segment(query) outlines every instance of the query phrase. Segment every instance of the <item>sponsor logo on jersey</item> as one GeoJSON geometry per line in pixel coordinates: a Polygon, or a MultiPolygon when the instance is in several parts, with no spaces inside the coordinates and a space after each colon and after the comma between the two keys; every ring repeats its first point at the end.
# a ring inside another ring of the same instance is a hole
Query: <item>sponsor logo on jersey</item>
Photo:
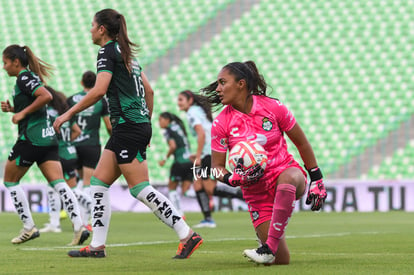
{"type": "Polygon", "coordinates": [[[29,85],[31,90],[32,90],[39,84],[36,80],[33,79],[31,80],[24,86],[29,87],[29,85]]]}
{"type": "Polygon", "coordinates": [[[58,111],[54,109],[50,108],[48,108],[47,111],[47,113],[49,116],[56,117],[58,116],[58,111]]]}
{"type": "Polygon", "coordinates": [[[21,80],[25,81],[26,80],[29,78],[26,76],[22,76],[21,80]]]}
{"type": "Polygon", "coordinates": [[[263,118],[262,122],[263,122],[262,124],[262,128],[266,131],[270,131],[273,127],[273,125],[271,121],[266,117],[264,118],[263,118]]]}
{"type": "Polygon", "coordinates": [[[55,134],[54,128],[52,127],[46,127],[48,128],[43,128],[42,131],[42,138],[45,138],[50,136],[54,136],[55,134]]]}
{"type": "Polygon", "coordinates": [[[107,60],[106,58],[101,58],[97,60],[97,67],[98,71],[100,69],[106,68],[106,64],[104,62],[108,61],[107,60]]]}
{"type": "Polygon", "coordinates": [[[133,60],[132,63],[132,67],[134,71],[135,72],[139,73],[141,70],[141,68],[137,60],[133,60]]]}
{"type": "Polygon", "coordinates": [[[72,98],[74,102],[78,102],[85,96],[83,95],[74,95],[72,98]]]}
{"type": "Polygon", "coordinates": [[[217,119],[215,119],[212,124],[213,127],[216,127],[216,123],[219,123],[219,120],[217,119]]]}
{"type": "Polygon", "coordinates": [[[90,135],[89,134],[85,134],[83,133],[75,139],[74,142],[80,142],[84,140],[86,140],[90,138],[90,135]]]}
{"type": "Polygon", "coordinates": [[[239,130],[238,127],[234,127],[234,129],[233,127],[230,133],[233,137],[237,137],[241,135],[239,133],[235,133],[239,130]]]}
{"type": "Polygon", "coordinates": [[[252,134],[254,135],[247,136],[247,140],[252,140],[258,143],[263,146],[266,144],[267,144],[267,137],[265,135],[261,134],[252,134]]]}
{"type": "Polygon", "coordinates": [[[91,106],[85,109],[79,113],[82,116],[92,116],[94,113],[95,109],[95,105],[91,105],[91,106]]]}

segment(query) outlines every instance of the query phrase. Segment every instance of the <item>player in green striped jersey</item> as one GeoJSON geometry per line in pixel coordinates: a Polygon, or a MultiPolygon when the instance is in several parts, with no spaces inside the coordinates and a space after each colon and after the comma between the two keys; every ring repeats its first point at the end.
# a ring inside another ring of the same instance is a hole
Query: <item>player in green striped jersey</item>
{"type": "Polygon", "coordinates": [[[90,245],[78,250],[69,251],[68,255],[72,257],[106,257],[105,247],[111,214],[109,192],[109,188],[121,174],[125,177],[131,195],[146,205],[164,223],[175,230],[180,240],[179,247],[174,258],[183,259],[188,258],[202,243],[203,239],[191,229],[168,199],[149,184],[148,165],[146,159],[146,150],[152,134],[151,123],[150,124],[153,106],[153,91],[146,76],[134,55],[137,46],[128,39],[125,17],[113,9],[105,9],[96,13],[92,21],[91,34],[93,43],[100,46],[97,61],[97,79],[95,85],[84,98],[55,120],[54,129],[58,132],[61,125],[76,114],[84,110],[97,102],[106,94],[109,104],[111,122],[113,129],[111,136],[105,147],[91,180],[93,237],[90,245]]]}
{"type": "Polygon", "coordinates": [[[26,196],[19,183],[21,179],[35,161],[48,182],[59,194],[64,203],[65,209],[72,221],[75,233],[71,245],[81,244],[89,237],[89,233],[83,225],[81,220],[78,203],[73,193],[64,181],[62,169],[59,159],[56,135],[46,110],[46,104],[52,100],[52,94],[43,86],[44,78],[49,77],[52,67],[34,55],[29,46],[10,45],[3,52],[3,67],[9,76],[17,78],[13,93],[13,106],[8,100],[1,102],[1,108],[3,112],[13,112],[12,122],[18,125],[18,139],[11,152],[6,163],[4,175],[4,183],[10,193],[17,212],[23,224],[23,230],[18,236],[12,239],[12,244],[19,244],[35,238],[40,235],[34,223],[26,196]]]}
{"type": "MultiPolygon", "coordinates": [[[[77,187],[77,175],[76,171],[77,163],[77,156],[75,147],[72,142],[82,133],[74,118],[62,125],[60,133],[57,135],[59,146],[59,158],[63,169],[64,179],[75,195],[78,200],[80,207],[80,214],[84,225],[87,226],[88,222],[91,204],[91,200],[89,196],[84,193],[82,189],[77,187]],[[83,213],[88,213],[87,215],[83,213]]],[[[52,232],[57,233],[61,232],[60,223],[60,211],[61,205],[59,195],[54,190],[49,188],[48,193],[49,214],[50,220],[46,226],[38,231],[42,232],[52,232]]],[[[46,86],[47,90],[52,94],[53,100],[48,104],[47,113],[53,122],[59,115],[64,113],[69,108],[66,96],[61,92],[57,91],[50,86],[46,86]]]]}
{"type": "Polygon", "coordinates": [[[161,128],[165,129],[164,136],[168,144],[169,149],[164,159],[158,162],[160,166],[164,166],[167,159],[172,155],[174,156],[174,160],[170,170],[170,176],[168,184],[169,192],[169,197],[171,201],[175,206],[179,212],[183,215],[183,212],[181,208],[179,195],[176,190],[179,183],[182,182],[181,189],[182,193],[186,196],[188,192],[192,190],[190,188],[193,181],[193,175],[192,170],[193,164],[190,160],[190,145],[188,141],[187,135],[183,121],[175,115],[169,112],[162,112],[159,117],[159,124],[161,128]]]}
{"type": "MultiPolygon", "coordinates": [[[[75,120],[81,129],[81,135],[75,139],[73,145],[75,146],[77,155],[77,167],[80,179],[78,185],[83,188],[83,193],[85,202],[90,200],[90,180],[93,174],[95,168],[98,163],[101,153],[100,132],[101,120],[103,121],[109,135],[111,134],[112,128],[109,117],[109,112],[107,100],[103,98],[75,116],[75,120]]],[[[71,107],[80,101],[94,87],[96,80],[96,74],[91,71],[87,71],[82,74],[81,84],[83,88],[80,92],[76,93],[68,98],[69,107],[71,107]]],[[[81,208],[81,213],[84,222],[89,219],[90,209],[81,208]]]]}
{"type": "MultiPolygon", "coordinates": [[[[109,118],[109,113],[108,104],[105,98],[103,98],[96,103],[75,116],[76,123],[79,125],[82,131],[80,136],[74,140],[74,144],[77,152],[79,169],[82,175],[84,189],[89,188],[92,175],[97,164],[101,153],[100,134],[101,119],[102,119],[109,135],[111,134],[112,128],[109,118]]],[[[86,71],[82,76],[81,84],[83,88],[80,92],[76,93],[68,98],[69,107],[71,107],[81,100],[95,85],[96,75],[93,71],[86,71]]]]}

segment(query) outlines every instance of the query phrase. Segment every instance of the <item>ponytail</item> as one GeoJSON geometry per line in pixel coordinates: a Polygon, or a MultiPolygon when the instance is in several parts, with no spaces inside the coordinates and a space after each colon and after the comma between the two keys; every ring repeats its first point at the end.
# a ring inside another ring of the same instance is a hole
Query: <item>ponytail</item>
{"type": "Polygon", "coordinates": [[[53,66],[45,62],[36,56],[34,54],[31,49],[27,46],[20,47],[19,45],[14,44],[5,48],[3,52],[3,56],[13,61],[13,60],[18,59],[23,67],[27,67],[31,71],[38,75],[41,81],[46,84],[45,79],[50,79],[51,75],[52,77],[53,66]]]}
{"type": "Polygon", "coordinates": [[[111,9],[104,9],[95,13],[95,20],[99,25],[103,25],[107,31],[108,36],[113,40],[118,42],[121,50],[121,56],[124,63],[130,73],[132,72],[132,60],[138,52],[139,47],[140,46],[132,42],[131,42],[128,36],[127,31],[126,21],[124,16],[115,10],[111,9]]]}
{"type": "Polygon", "coordinates": [[[61,115],[69,109],[69,106],[67,102],[67,99],[64,93],[57,91],[51,87],[49,86],[45,86],[45,87],[51,94],[53,98],[48,104],[57,111],[59,115],[61,115]]]}
{"type": "Polygon", "coordinates": [[[189,90],[185,90],[181,92],[180,91],[180,95],[186,96],[187,100],[193,99],[193,104],[200,106],[202,108],[206,115],[208,120],[211,122],[213,121],[212,115],[211,104],[208,97],[201,95],[194,94],[194,93],[189,90]]]}
{"type": "MultiPolygon", "coordinates": [[[[222,70],[226,69],[230,74],[234,75],[236,81],[243,79],[246,81],[247,88],[249,93],[249,96],[254,95],[262,95],[266,96],[266,93],[268,85],[264,79],[264,78],[259,72],[256,65],[254,61],[247,61],[243,63],[241,62],[235,62],[229,63],[222,68],[222,70]]],[[[216,81],[201,89],[200,91],[205,94],[212,106],[220,108],[221,104],[221,100],[218,95],[216,91],[218,84],[217,80],[216,81]]]]}
{"type": "Polygon", "coordinates": [[[174,122],[178,124],[182,130],[186,137],[187,137],[187,133],[185,127],[185,126],[182,120],[177,116],[176,115],[169,112],[164,112],[160,114],[160,117],[162,117],[169,120],[170,122],[174,122]]]}

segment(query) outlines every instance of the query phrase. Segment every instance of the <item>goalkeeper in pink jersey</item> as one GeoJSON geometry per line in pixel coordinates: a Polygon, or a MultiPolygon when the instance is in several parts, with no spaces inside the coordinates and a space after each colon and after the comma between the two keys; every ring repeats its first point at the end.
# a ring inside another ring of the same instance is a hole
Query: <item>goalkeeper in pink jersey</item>
{"type": "Polygon", "coordinates": [[[243,63],[239,62],[230,63],[224,66],[218,75],[217,81],[202,89],[214,107],[225,106],[213,122],[211,133],[212,167],[222,172],[217,179],[232,186],[242,186],[243,196],[249,207],[250,215],[258,237],[262,245],[257,249],[246,249],[243,254],[254,262],[268,264],[289,264],[290,256],[284,234],[285,229],[294,209],[295,203],[305,193],[306,187],[307,175],[303,168],[296,162],[288,151],[284,133],[288,136],[295,145],[299,152],[310,177],[306,203],[311,205],[311,209],[316,211],[321,209],[327,195],[313,150],[304,133],[291,112],[278,100],[266,96],[267,84],[252,60],[243,63]],[[226,168],[226,153],[237,143],[244,140],[253,140],[261,144],[268,153],[268,161],[265,171],[258,164],[244,171],[237,166],[231,174],[226,168]]]}

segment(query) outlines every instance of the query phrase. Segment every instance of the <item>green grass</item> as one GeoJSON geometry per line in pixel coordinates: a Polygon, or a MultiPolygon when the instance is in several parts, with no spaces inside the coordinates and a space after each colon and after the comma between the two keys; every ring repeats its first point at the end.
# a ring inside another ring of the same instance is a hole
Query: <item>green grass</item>
{"type": "MultiPolygon", "coordinates": [[[[287,229],[287,240],[291,253],[291,264],[287,266],[267,266],[257,265],[247,261],[241,254],[244,248],[254,248],[257,244],[248,213],[244,212],[214,213],[218,227],[214,229],[198,229],[206,241],[188,260],[172,260],[178,242],[174,232],[149,213],[113,213],[108,239],[107,258],[101,259],[76,259],[65,256],[69,248],[64,245],[72,239],[71,226],[68,220],[62,220],[64,232],[60,234],[45,233],[39,238],[20,245],[13,245],[9,242],[18,232],[21,226],[18,216],[13,213],[0,213],[0,274],[189,274],[414,274],[414,267],[412,261],[414,253],[414,214],[402,212],[374,213],[317,213],[305,212],[295,213],[287,229]]],[[[198,213],[187,213],[188,224],[196,224],[202,216],[198,213]]],[[[33,214],[39,228],[49,219],[46,214],[33,214]]]]}

